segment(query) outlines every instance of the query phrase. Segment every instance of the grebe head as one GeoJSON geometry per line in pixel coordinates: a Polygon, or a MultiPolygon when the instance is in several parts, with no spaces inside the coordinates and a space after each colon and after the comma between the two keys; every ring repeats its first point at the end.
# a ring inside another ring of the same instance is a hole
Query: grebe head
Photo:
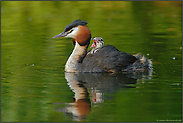
{"type": "Polygon", "coordinates": [[[90,31],[86,25],[87,23],[88,22],[84,21],[78,19],[78,20],[73,21],[73,22],[66,26],[63,32],[53,37],[53,38],[57,38],[64,37],[72,38],[73,43],[74,45],[76,40],[81,46],[88,45],[89,45],[91,37],[91,35],[90,31]]]}
{"type": "Polygon", "coordinates": [[[102,48],[104,44],[104,42],[102,38],[100,37],[96,37],[92,39],[93,41],[93,43],[91,47],[98,48],[102,48]]]}

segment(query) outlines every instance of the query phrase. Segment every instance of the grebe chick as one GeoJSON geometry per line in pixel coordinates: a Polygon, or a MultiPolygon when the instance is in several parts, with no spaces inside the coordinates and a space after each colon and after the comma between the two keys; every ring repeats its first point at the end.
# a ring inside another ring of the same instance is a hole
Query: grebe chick
{"type": "Polygon", "coordinates": [[[93,43],[91,47],[93,47],[93,49],[89,51],[88,50],[87,56],[89,54],[93,54],[97,52],[98,51],[103,47],[104,43],[103,39],[100,37],[96,37],[92,39],[93,41],[93,43]]]}

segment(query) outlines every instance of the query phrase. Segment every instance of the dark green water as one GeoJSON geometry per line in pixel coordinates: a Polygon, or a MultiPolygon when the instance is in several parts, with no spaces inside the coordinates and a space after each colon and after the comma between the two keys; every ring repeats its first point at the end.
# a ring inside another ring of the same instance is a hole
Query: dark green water
{"type": "Polygon", "coordinates": [[[133,2],[129,1],[109,2],[90,2],[86,1],[82,2],[57,2],[51,1],[47,2],[25,1],[19,2],[3,1],[1,4],[1,122],[65,122],[69,121],[106,122],[152,122],[163,121],[170,122],[175,121],[182,122],[182,2],[133,2]],[[119,50],[133,54],[140,53],[151,59],[153,63],[153,72],[148,74],[144,73],[140,75],[107,74],[64,74],[64,66],[73,49],[72,40],[67,38],[55,39],[51,38],[63,31],[64,27],[79,18],[88,22],[88,26],[92,34],[92,38],[99,36],[103,38],[106,45],[110,44],[116,46],[119,50]],[[72,112],[74,116],[70,114],[65,112],[72,112]]]}

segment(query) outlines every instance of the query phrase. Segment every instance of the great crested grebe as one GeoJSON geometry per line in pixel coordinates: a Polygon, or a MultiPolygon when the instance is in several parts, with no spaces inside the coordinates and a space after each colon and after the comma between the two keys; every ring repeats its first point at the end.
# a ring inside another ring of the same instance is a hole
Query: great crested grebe
{"type": "MultiPolygon", "coordinates": [[[[133,68],[138,69],[138,66],[136,66],[136,62],[137,63],[141,64],[140,59],[135,56],[131,55],[131,54],[119,51],[117,48],[111,45],[104,46],[98,51],[93,54],[87,54],[87,49],[90,43],[91,37],[91,33],[88,27],[86,26],[87,22],[85,21],[79,20],[75,20],[70,24],[66,26],[63,32],[53,37],[53,38],[66,37],[72,38],[73,43],[75,46],[73,51],[66,63],[65,67],[65,71],[68,72],[116,72],[131,71],[132,69],[133,68]]],[[[149,69],[149,65],[147,61],[143,66],[141,65],[139,70],[142,71],[149,69]]]]}

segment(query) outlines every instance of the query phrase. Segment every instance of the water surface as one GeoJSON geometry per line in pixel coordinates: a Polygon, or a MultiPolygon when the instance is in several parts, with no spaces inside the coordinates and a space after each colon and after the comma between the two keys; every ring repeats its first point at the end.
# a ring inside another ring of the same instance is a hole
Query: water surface
{"type": "Polygon", "coordinates": [[[134,122],[139,121],[143,122],[170,121],[182,122],[182,15],[182,2],[159,2],[155,1],[151,2],[111,1],[79,1],[44,1],[2,1],[1,4],[1,122],[65,122],[69,121],[104,122],[134,122]],[[133,54],[140,53],[151,59],[153,63],[153,72],[148,73],[130,74],[66,74],[64,71],[64,66],[74,47],[71,40],[66,38],[56,39],[51,38],[63,31],[64,27],[79,18],[88,22],[88,26],[92,34],[92,38],[99,36],[103,38],[106,45],[110,44],[116,46],[119,50],[133,54]]]}

